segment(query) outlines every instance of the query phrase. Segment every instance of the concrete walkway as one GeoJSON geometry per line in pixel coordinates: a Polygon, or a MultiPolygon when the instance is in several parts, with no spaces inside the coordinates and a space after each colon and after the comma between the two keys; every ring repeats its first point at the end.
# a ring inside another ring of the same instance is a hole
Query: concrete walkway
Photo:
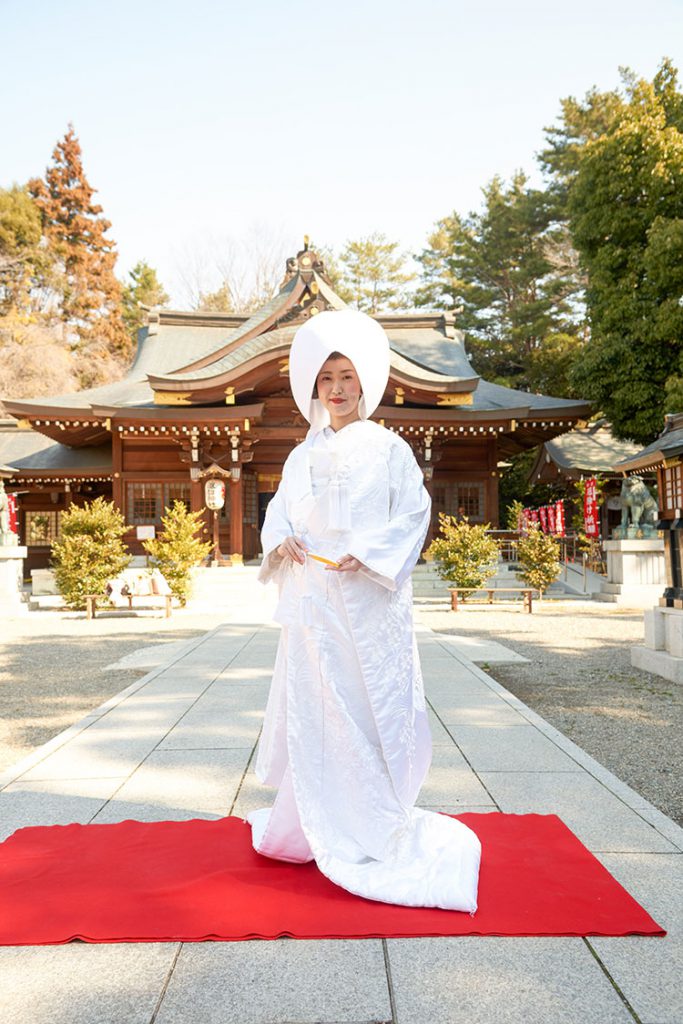
{"type": "MultiPolygon", "coordinates": [[[[620,1024],[680,1024],[683,1020],[683,831],[544,721],[464,656],[461,644],[423,628],[419,639],[433,728],[434,761],[419,802],[433,809],[556,813],[669,932],[667,938],[505,938],[483,937],[376,940],[127,944],[0,948],[0,1024],[295,1024],[369,1024],[376,1021],[397,1024],[520,1024],[620,1024]]],[[[113,822],[127,818],[151,820],[240,815],[271,802],[274,792],[259,786],[253,773],[254,753],[266,700],[279,629],[262,616],[224,625],[173,651],[172,657],[0,777],[0,839],[25,825],[77,822],[113,822]]]]}

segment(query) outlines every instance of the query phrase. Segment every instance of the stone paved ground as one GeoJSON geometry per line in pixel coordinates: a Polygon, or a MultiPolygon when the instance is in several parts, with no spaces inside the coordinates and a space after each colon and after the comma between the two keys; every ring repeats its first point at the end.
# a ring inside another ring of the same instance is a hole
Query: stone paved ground
{"type": "MultiPolygon", "coordinates": [[[[386,1024],[673,1024],[683,1021],[681,970],[683,947],[683,831],[468,661],[448,638],[422,630],[419,639],[435,741],[433,766],[419,797],[423,806],[455,812],[556,813],[669,932],[665,938],[485,937],[326,941],[169,942],[0,948],[0,1022],[15,1024],[386,1024]]],[[[263,625],[225,625],[195,641],[158,668],[0,778],[0,840],[23,825],[222,817],[229,813],[241,816],[272,801],[273,791],[256,783],[253,761],[279,632],[264,614],[263,625]]]]}
{"type": "Polygon", "coordinates": [[[158,613],[133,616],[124,613],[96,618],[88,623],[82,614],[58,612],[35,612],[23,617],[0,623],[0,772],[69,726],[142,675],[148,669],[104,672],[104,667],[147,645],[189,639],[200,635],[223,620],[224,614],[175,610],[171,619],[160,618],[158,613]]]}
{"type": "Polygon", "coordinates": [[[683,823],[683,689],[662,678],[631,667],[629,649],[643,640],[643,613],[594,602],[536,603],[532,615],[524,614],[519,607],[473,605],[457,612],[419,610],[419,620],[436,630],[449,634],[495,640],[529,659],[528,664],[491,664],[482,666],[495,679],[679,824],[683,823]]]}
{"type": "MultiPolygon", "coordinates": [[[[642,639],[642,613],[594,603],[536,604],[532,617],[515,608],[472,606],[456,613],[418,611],[419,620],[445,633],[496,640],[530,660],[528,664],[485,666],[488,673],[677,822],[683,822],[683,692],[672,683],[630,666],[629,647],[642,639]]],[[[175,611],[170,621],[151,615],[100,617],[88,623],[82,616],[57,612],[41,612],[0,624],[0,772],[143,674],[146,668],[103,673],[102,669],[143,646],[192,638],[224,620],[225,613],[200,610],[175,611]]]]}

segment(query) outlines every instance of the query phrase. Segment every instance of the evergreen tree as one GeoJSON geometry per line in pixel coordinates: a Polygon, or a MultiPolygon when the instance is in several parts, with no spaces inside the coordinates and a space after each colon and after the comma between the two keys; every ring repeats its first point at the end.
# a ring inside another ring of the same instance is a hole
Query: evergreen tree
{"type": "Polygon", "coordinates": [[[89,183],[84,172],[80,143],[71,124],[65,136],[56,146],[44,179],[32,179],[27,186],[41,212],[43,233],[61,271],[61,318],[67,332],[75,335],[84,381],[89,384],[110,375],[112,359],[124,366],[131,354],[130,338],[123,323],[121,307],[122,288],[114,273],[116,258],[115,242],[105,236],[111,224],[102,215],[102,207],[92,201],[95,191],[89,183]]]}
{"type": "MultiPolygon", "coordinates": [[[[592,88],[581,102],[572,97],[561,100],[561,114],[559,122],[545,129],[547,147],[539,156],[539,161],[549,180],[548,192],[554,198],[556,219],[566,223],[568,219],[567,205],[570,188],[577,175],[582,154],[586,145],[608,133],[618,121],[624,109],[624,99],[618,91],[599,92],[596,88],[592,88]]],[[[625,82],[629,77],[628,72],[621,72],[625,82]]]]}
{"type": "Polygon", "coordinates": [[[20,398],[78,389],[71,347],[64,343],[55,314],[57,297],[51,286],[53,266],[48,249],[42,243],[41,216],[38,207],[25,189],[15,185],[11,189],[0,190],[0,388],[3,396],[20,398]]]}
{"type": "Polygon", "coordinates": [[[384,234],[376,232],[356,241],[349,241],[339,256],[341,279],[340,296],[346,301],[371,315],[386,310],[404,308],[408,302],[406,286],[416,276],[405,269],[406,254],[399,252],[399,242],[389,242],[384,234]]]}
{"type": "MultiPolygon", "coordinates": [[[[508,186],[497,176],[485,187],[483,209],[464,218],[455,213],[438,223],[419,259],[423,269],[423,283],[417,294],[417,304],[436,308],[453,307],[459,311],[458,324],[466,333],[475,369],[488,379],[519,388],[531,388],[534,377],[530,365],[549,337],[561,334],[577,335],[575,300],[581,291],[565,229],[555,221],[555,203],[545,192],[530,188],[525,174],[517,173],[508,186]]],[[[556,393],[550,366],[554,350],[550,348],[544,363],[551,394],[556,393]]]]}
{"type": "MultiPolygon", "coordinates": [[[[675,67],[665,60],[651,83],[627,76],[627,95],[616,119],[608,120],[604,132],[571,152],[570,168],[563,170],[572,235],[588,277],[587,299],[591,336],[570,375],[576,387],[609,418],[615,435],[645,444],[661,431],[665,411],[678,411],[683,371],[683,103],[675,67]]],[[[605,104],[611,110],[615,102],[611,97],[605,104]]]]}
{"type": "Polygon", "coordinates": [[[132,344],[136,343],[138,330],[142,327],[145,321],[145,314],[142,306],[150,308],[168,305],[169,298],[158,278],[156,270],[143,260],[138,262],[129,273],[130,281],[124,285],[122,294],[123,320],[130,337],[132,344]]]}
{"type": "Polygon", "coordinates": [[[225,313],[236,312],[232,290],[228,281],[225,279],[218,289],[213,292],[200,292],[195,309],[202,311],[227,312],[225,313]]]}
{"type": "Polygon", "coordinates": [[[45,259],[40,249],[41,233],[41,219],[39,209],[25,190],[16,185],[9,189],[0,189],[0,311],[5,317],[11,313],[29,318],[31,310],[31,290],[35,283],[37,275],[45,259]]]}

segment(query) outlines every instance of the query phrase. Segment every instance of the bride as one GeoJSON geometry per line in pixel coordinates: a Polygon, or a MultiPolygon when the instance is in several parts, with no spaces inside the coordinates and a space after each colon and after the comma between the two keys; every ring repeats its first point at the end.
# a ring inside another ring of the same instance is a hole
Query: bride
{"type": "Polygon", "coordinates": [[[267,857],[302,863],[314,860],[322,873],[343,888],[364,897],[389,903],[475,912],[481,843],[461,821],[414,806],[431,761],[431,740],[416,642],[413,631],[411,574],[422,547],[429,522],[430,500],[411,448],[401,437],[368,419],[382,399],[389,375],[389,343],[382,326],[365,314],[347,309],[320,313],[297,330],[290,353],[290,380],[295,401],[311,426],[306,438],[287,458],[278,490],[268,507],[262,537],[264,557],[259,579],[278,581],[280,598],[275,617],[282,629],[256,764],[258,781],[278,788],[274,806],[249,813],[254,849],[267,857]]]}

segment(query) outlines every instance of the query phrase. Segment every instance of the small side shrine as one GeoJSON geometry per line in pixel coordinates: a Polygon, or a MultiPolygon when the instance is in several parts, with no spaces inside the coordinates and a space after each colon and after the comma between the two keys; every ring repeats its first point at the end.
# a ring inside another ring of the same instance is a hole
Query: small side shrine
{"type": "MultiPolygon", "coordinates": [[[[73,501],[82,503],[101,494],[117,503],[130,527],[126,540],[134,554],[142,553],[141,535],[158,528],[164,509],[176,498],[193,510],[206,509],[206,482],[219,479],[226,483],[226,503],[214,519],[205,511],[206,540],[213,536],[215,561],[221,553],[234,562],[254,558],[259,553],[259,532],[268,502],[276,490],[287,453],[305,437],[308,427],[292,400],[287,373],[289,349],[298,326],[323,310],[343,308],[345,304],[334,290],[320,255],[305,247],[287,262],[279,293],[251,315],[150,310],[147,325],[140,331],[136,359],[123,380],[76,393],[20,400],[3,395],[3,407],[16,426],[0,428],[0,460],[12,470],[6,486],[18,495],[21,538],[28,546],[28,570],[48,564],[49,546],[58,533],[60,513],[73,501]]],[[[416,312],[377,315],[391,345],[390,378],[382,401],[373,418],[411,443],[433,499],[432,533],[438,526],[438,513],[463,509],[473,522],[498,522],[498,481],[501,461],[563,433],[590,415],[589,403],[522,392],[485,381],[474,372],[453,312],[416,312]]]]}
{"type": "MultiPolygon", "coordinates": [[[[621,495],[624,473],[614,467],[617,463],[638,453],[639,447],[635,443],[618,439],[612,435],[609,422],[603,418],[586,425],[579,425],[570,431],[547,441],[542,445],[529,477],[530,484],[544,483],[556,486],[559,490],[570,487],[579,480],[599,476],[605,481],[605,499],[600,509],[600,536],[607,539],[620,524],[622,513],[621,495]]],[[[655,479],[651,469],[646,476],[655,479]]]]}
{"type": "Polygon", "coordinates": [[[656,607],[645,612],[645,646],[632,648],[631,657],[633,665],[676,682],[683,682],[683,413],[666,416],[665,429],[658,438],[634,456],[619,463],[615,468],[636,474],[648,470],[656,470],[658,489],[658,520],[654,526],[663,533],[665,560],[666,582],[656,607]]]}

